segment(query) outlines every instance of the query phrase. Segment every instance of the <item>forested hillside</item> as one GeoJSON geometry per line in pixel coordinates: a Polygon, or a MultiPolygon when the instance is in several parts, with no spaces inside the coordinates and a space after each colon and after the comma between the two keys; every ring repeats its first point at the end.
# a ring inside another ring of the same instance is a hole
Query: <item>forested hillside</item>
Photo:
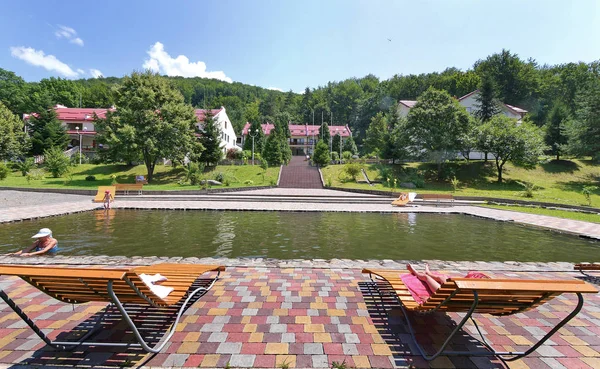
{"type": "MultiPolygon", "coordinates": [[[[379,112],[386,112],[401,99],[415,99],[431,86],[447,91],[450,95],[459,97],[479,88],[483,76],[488,76],[492,83],[494,94],[499,100],[528,110],[531,121],[540,126],[546,124],[552,109],[558,106],[563,107],[567,114],[573,114],[577,107],[579,94],[584,93],[589,83],[600,80],[600,60],[589,63],[577,62],[558,65],[541,65],[534,60],[523,58],[507,50],[475,61],[473,67],[465,71],[450,67],[440,73],[436,72],[414,75],[398,74],[387,80],[381,80],[373,75],[336,82],[314,88],[306,88],[303,94],[270,90],[237,82],[232,83],[200,78],[167,77],[184,96],[185,102],[199,108],[213,108],[224,105],[238,133],[246,122],[291,121],[297,123],[320,124],[322,119],[335,124],[348,124],[354,132],[358,142],[362,140],[373,117],[379,112]]],[[[114,104],[111,89],[123,79],[112,77],[82,80],[71,80],[51,77],[37,82],[26,82],[12,72],[0,68],[0,100],[15,114],[36,111],[57,103],[72,107],[108,107],[114,104]]]]}

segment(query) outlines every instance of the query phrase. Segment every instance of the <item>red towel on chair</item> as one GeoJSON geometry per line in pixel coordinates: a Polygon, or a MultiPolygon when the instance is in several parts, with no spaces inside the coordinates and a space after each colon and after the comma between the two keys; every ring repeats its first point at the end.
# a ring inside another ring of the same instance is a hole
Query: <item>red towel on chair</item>
{"type": "MultiPolygon", "coordinates": [[[[412,296],[415,301],[419,304],[423,304],[435,291],[431,291],[426,283],[420,280],[415,275],[408,273],[410,274],[401,274],[400,277],[403,282],[408,289],[412,296]]],[[[490,277],[483,273],[474,271],[469,271],[464,278],[483,279],[489,279],[490,277]]],[[[431,273],[433,274],[440,275],[446,277],[448,280],[450,277],[442,274],[436,273],[431,273]]]]}

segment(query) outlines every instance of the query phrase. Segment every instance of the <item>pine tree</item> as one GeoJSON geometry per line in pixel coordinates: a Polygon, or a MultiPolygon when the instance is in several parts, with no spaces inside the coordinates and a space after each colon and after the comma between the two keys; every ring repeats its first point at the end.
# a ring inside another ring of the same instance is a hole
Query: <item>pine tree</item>
{"type": "Polygon", "coordinates": [[[15,115],[0,101],[0,160],[11,160],[24,154],[28,147],[28,142],[27,137],[23,129],[23,122],[15,115]]]}
{"type": "Polygon", "coordinates": [[[63,150],[66,149],[69,139],[65,128],[58,119],[54,108],[50,107],[45,109],[41,109],[40,112],[34,115],[30,118],[31,126],[31,140],[32,146],[31,150],[33,155],[40,155],[44,153],[44,151],[53,147],[57,147],[63,150]]]}
{"type": "Polygon", "coordinates": [[[331,136],[328,124],[325,122],[323,122],[323,123],[319,129],[319,135],[318,139],[321,140],[323,140],[327,145],[327,147],[329,147],[329,143],[331,138],[331,136]]]}
{"type": "Polygon", "coordinates": [[[338,132],[333,138],[332,141],[332,152],[340,153],[340,146],[342,141],[341,136],[338,132]]]}
{"type": "Polygon", "coordinates": [[[258,121],[255,122],[252,122],[249,128],[248,134],[245,139],[243,147],[244,151],[245,150],[251,151],[253,142],[252,136],[254,136],[254,153],[260,153],[264,150],[265,136],[262,127],[258,121]]]}
{"type": "Polygon", "coordinates": [[[325,167],[330,161],[329,148],[327,144],[322,140],[319,140],[316,145],[314,154],[312,159],[314,163],[320,166],[325,167]]]}
{"type": "Polygon", "coordinates": [[[567,107],[561,103],[555,103],[547,118],[545,140],[546,143],[550,148],[553,154],[556,155],[556,160],[560,160],[560,154],[562,153],[563,149],[567,143],[567,137],[565,133],[565,127],[569,118],[569,115],[567,107]]]}
{"type": "Polygon", "coordinates": [[[208,110],[203,122],[200,140],[205,149],[200,156],[200,161],[205,162],[207,166],[215,165],[223,158],[223,150],[221,146],[221,137],[222,133],[220,128],[208,110]]]}
{"type": "Polygon", "coordinates": [[[486,122],[490,120],[496,114],[500,113],[500,109],[497,102],[493,79],[487,74],[484,74],[481,80],[481,83],[479,88],[479,92],[476,97],[476,100],[478,104],[478,109],[475,113],[475,116],[482,122],[486,122]]]}
{"type": "Polygon", "coordinates": [[[354,155],[358,154],[358,150],[355,142],[353,137],[351,136],[347,138],[343,145],[343,151],[349,151],[354,155]]]}

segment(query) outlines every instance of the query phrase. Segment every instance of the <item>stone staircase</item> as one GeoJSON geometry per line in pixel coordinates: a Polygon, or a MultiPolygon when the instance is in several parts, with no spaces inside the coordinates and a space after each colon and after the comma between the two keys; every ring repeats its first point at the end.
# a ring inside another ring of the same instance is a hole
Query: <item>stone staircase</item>
{"type": "Polygon", "coordinates": [[[279,186],[281,188],[304,188],[319,189],[323,188],[318,168],[310,166],[308,161],[306,161],[304,156],[293,156],[289,164],[283,167],[281,172],[279,186]]]}

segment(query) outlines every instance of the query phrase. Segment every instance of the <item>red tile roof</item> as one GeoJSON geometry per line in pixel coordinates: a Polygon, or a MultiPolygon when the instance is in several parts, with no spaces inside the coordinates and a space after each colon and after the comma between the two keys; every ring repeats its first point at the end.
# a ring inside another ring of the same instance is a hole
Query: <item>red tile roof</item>
{"type": "Polygon", "coordinates": [[[224,108],[222,107],[218,109],[197,109],[196,108],[195,113],[198,119],[198,121],[204,121],[205,116],[207,111],[210,111],[210,114],[214,117],[220,113],[224,108]]]}
{"type": "MultiPolygon", "coordinates": [[[[319,132],[320,125],[308,125],[290,124],[289,126],[290,132],[292,136],[317,136],[319,132]]],[[[351,131],[348,126],[329,126],[330,134],[334,136],[337,132],[343,137],[347,137],[351,136],[351,131]]],[[[267,123],[265,124],[261,124],[263,131],[266,135],[269,135],[274,126],[272,123],[267,123]]],[[[251,124],[247,122],[242,131],[242,135],[247,135],[251,124]]]]}

